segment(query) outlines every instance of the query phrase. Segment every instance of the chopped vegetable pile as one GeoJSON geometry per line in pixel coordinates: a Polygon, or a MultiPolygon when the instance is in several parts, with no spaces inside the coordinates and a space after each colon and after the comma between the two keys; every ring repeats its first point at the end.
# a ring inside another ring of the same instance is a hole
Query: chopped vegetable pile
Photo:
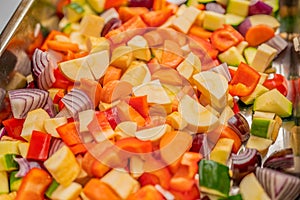
{"type": "Polygon", "coordinates": [[[7,91],[0,89],[0,100],[3,105],[0,112],[1,131],[0,136],[0,199],[114,200],[122,199],[133,200],[172,199],[185,200],[208,199],[260,200],[267,199],[296,199],[300,193],[300,178],[283,172],[294,165],[292,150],[265,159],[270,146],[275,143],[284,119],[292,117],[293,105],[288,95],[288,83],[285,77],[271,70],[272,61],[287,47],[287,42],[275,33],[280,24],[275,16],[278,11],[278,2],[263,0],[193,0],[168,2],[164,0],[57,0],[55,18],[59,17],[59,30],[48,30],[47,36],[41,29],[27,51],[32,60],[32,74],[15,83],[16,87],[7,91]],[[249,120],[240,109],[241,104],[253,110],[253,117],[249,120]]]}

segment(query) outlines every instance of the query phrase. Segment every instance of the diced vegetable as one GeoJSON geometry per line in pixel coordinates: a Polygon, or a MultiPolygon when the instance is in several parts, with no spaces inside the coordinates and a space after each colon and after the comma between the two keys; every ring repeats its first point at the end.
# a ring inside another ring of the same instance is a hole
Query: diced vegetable
{"type": "Polygon", "coordinates": [[[18,191],[22,182],[22,178],[16,176],[16,174],[19,172],[14,171],[10,173],[9,181],[9,185],[10,191],[18,191]]]}
{"type": "Polygon", "coordinates": [[[8,194],[10,190],[9,179],[8,180],[8,175],[6,171],[0,171],[0,195],[1,197],[1,194],[8,194]]]}
{"type": "Polygon", "coordinates": [[[229,168],[226,166],[222,164],[216,163],[218,162],[202,159],[199,164],[199,183],[201,191],[220,196],[225,197],[229,197],[230,183],[229,168]],[[220,182],[221,180],[223,184],[219,184],[220,182]]]}
{"type": "Polygon", "coordinates": [[[67,146],[63,146],[44,162],[44,164],[46,168],[54,178],[57,182],[65,186],[69,185],[73,180],[75,180],[80,171],[80,167],[76,160],[76,159],[72,152],[67,146]]]}
{"type": "Polygon", "coordinates": [[[13,159],[17,156],[14,154],[6,154],[4,155],[0,155],[0,171],[5,171],[9,172],[10,171],[17,170],[19,166],[18,167],[18,163],[13,159]]]}
{"type": "Polygon", "coordinates": [[[271,199],[296,199],[300,192],[300,179],[295,176],[293,176],[276,171],[271,169],[265,168],[257,168],[256,171],[256,176],[258,180],[262,185],[266,192],[267,192],[271,199]]]}
{"type": "Polygon", "coordinates": [[[44,170],[36,168],[32,168],[23,179],[20,188],[17,193],[16,200],[31,199],[43,200],[44,198],[44,194],[47,188],[51,183],[52,179],[50,175],[44,170]]]}
{"type": "Polygon", "coordinates": [[[229,85],[229,93],[234,96],[246,96],[253,92],[260,78],[260,74],[258,72],[248,65],[244,63],[240,63],[237,70],[232,78],[232,79],[229,85]]]}
{"type": "Polygon", "coordinates": [[[26,158],[31,159],[45,161],[48,157],[49,148],[50,148],[51,135],[41,132],[33,130],[29,147],[26,158]]]}

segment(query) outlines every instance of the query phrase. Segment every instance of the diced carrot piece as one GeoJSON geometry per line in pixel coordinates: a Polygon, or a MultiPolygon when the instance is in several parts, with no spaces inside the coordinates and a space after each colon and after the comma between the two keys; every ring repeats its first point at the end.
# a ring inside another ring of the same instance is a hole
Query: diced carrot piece
{"type": "Polygon", "coordinates": [[[247,32],[246,31],[245,40],[248,42],[249,46],[257,46],[265,42],[273,37],[274,37],[275,33],[274,29],[268,25],[260,24],[249,28],[247,32]]]}
{"type": "Polygon", "coordinates": [[[58,35],[62,35],[67,36],[67,35],[61,32],[56,30],[52,30],[48,35],[41,48],[41,50],[46,51],[44,50],[48,50],[48,42],[52,40],[58,35]]]}
{"type": "Polygon", "coordinates": [[[48,48],[49,48],[56,51],[63,52],[69,52],[67,51],[77,52],[79,51],[79,47],[78,44],[69,42],[64,42],[60,41],[50,40],[51,41],[47,41],[47,44],[48,48]]]}
{"type": "Polygon", "coordinates": [[[153,0],[153,3],[152,10],[159,10],[163,9],[166,5],[166,0],[153,0]]]}
{"type": "Polygon", "coordinates": [[[79,89],[80,89],[88,95],[92,101],[94,107],[98,106],[100,101],[102,88],[100,84],[96,81],[84,78],[81,78],[80,80],[80,84],[79,89]]]}
{"type": "Polygon", "coordinates": [[[161,193],[157,191],[157,190],[154,186],[150,185],[148,185],[141,188],[136,192],[131,194],[127,199],[128,200],[155,200],[162,200],[166,199],[161,195],[161,193]]]}
{"type": "Polygon", "coordinates": [[[189,33],[189,34],[199,37],[206,40],[210,38],[212,34],[212,32],[205,29],[199,26],[195,25],[194,25],[190,28],[189,33]]]}
{"type": "Polygon", "coordinates": [[[103,182],[98,179],[94,178],[93,178],[84,186],[83,191],[83,193],[89,198],[87,199],[94,200],[104,199],[115,200],[119,200],[120,198],[107,184],[103,182]]]}
{"type": "Polygon", "coordinates": [[[145,7],[120,7],[118,10],[119,16],[123,23],[127,21],[133,17],[136,16],[141,15],[148,12],[149,10],[145,7]]]}
{"type": "Polygon", "coordinates": [[[97,160],[95,160],[92,165],[92,171],[91,171],[93,175],[94,176],[98,178],[100,178],[104,176],[110,169],[110,167],[97,160]]]}
{"type": "Polygon", "coordinates": [[[122,70],[119,68],[117,68],[113,66],[109,66],[107,69],[107,70],[103,78],[103,85],[105,85],[110,81],[116,80],[120,80],[122,74],[122,70]]]}

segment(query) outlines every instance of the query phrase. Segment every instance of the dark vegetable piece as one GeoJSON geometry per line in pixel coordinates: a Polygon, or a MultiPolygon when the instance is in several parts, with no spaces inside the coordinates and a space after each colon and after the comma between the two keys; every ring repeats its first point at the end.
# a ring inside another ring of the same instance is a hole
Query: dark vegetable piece
{"type": "Polygon", "coordinates": [[[236,184],[239,184],[243,177],[252,172],[254,172],[256,167],[260,167],[262,161],[260,153],[255,149],[246,148],[243,152],[237,155],[238,154],[232,154],[231,157],[232,161],[232,165],[231,168],[233,173],[233,177],[232,177],[236,184]]]}
{"type": "Polygon", "coordinates": [[[128,2],[128,6],[131,7],[145,7],[150,9],[151,7],[152,9],[153,4],[153,0],[129,0],[128,2]]]}
{"type": "Polygon", "coordinates": [[[216,3],[207,3],[205,7],[207,9],[205,10],[211,11],[222,14],[225,14],[225,10],[220,4],[216,3]]]}
{"type": "Polygon", "coordinates": [[[293,153],[291,148],[287,148],[289,149],[284,149],[276,151],[273,153],[267,158],[263,164],[263,167],[268,168],[270,168],[279,171],[285,171],[292,168],[294,166],[293,153]]]}
{"type": "Polygon", "coordinates": [[[268,194],[271,199],[295,199],[299,196],[300,192],[300,180],[298,177],[279,172],[268,168],[257,168],[255,173],[258,180],[260,182],[264,189],[268,194]]]}
{"type": "Polygon", "coordinates": [[[103,37],[109,32],[112,30],[119,28],[121,26],[122,22],[120,19],[116,18],[113,18],[109,20],[104,26],[102,30],[101,35],[103,37]]]}
{"type": "Polygon", "coordinates": [[[263,1],[259,0],[253,0],[250,2],[249,11],[249,15],[263,14],[267,14],[268,15],[272,14],[273,8],[269,5],[263,1]]]}
{"type": "Polygon", "coordinates": [[[244,116],[240,113],[236,113],[235,115],[231,117],[228,121],[228,126],[234,130],[239,136],[242,142],[243,142],[247,141],[250,136],[250,128],[248,122],[244,116]]]}
{"type": "Polygon", "coordinates": [[[199,182],[201,190],[201,191],[206,192],[220,196],[224,197],[228,197],[229,196],[230,186],[230,181],[229,170],[227,166],[221,164],[211,160],[208,160],[202,159],[199,164],[199,182]]]}

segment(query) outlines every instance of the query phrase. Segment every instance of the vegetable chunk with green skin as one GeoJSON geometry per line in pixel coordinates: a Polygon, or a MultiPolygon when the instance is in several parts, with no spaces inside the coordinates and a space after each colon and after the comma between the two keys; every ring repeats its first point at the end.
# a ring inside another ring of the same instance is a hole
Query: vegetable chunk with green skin
{"type": "Polygon", "coordinates": [[[273,89],[269,91],[256,98],[254,102],[253,109],[255,111],[260,111],[271,112],[275,113],[281,117],[287,117],[291,116],[292,112],[292,102],[290,101],[276,89],[273,89]]]}
{"type": "Polygon", "coordinates": [[[227,166],[223,165],[211,160],[204,160],[204,159],[200,161],[199,166],[199,182],[201,191],[204,192],[224,197],[228,197],[230,188],[230,182],[229,169],[227,166]]]}
{"type": "Polygon", "coordinates": [[[14,154],[6,154],[4,155],[0,155],[0,171],[11,171],[16,170],[18,169],[18,165],[16,161],[13,159],[17,156],[14,154]]]}
{"type": "Polygon", "coordinates": [[[10,187],[10,191],[17,191],[19,188],[22,182],[22,178],[20,177],[16,177],[17,172],[18,173],[17,171],[14,171],[10,173],[9,182],[10,187]]]}

